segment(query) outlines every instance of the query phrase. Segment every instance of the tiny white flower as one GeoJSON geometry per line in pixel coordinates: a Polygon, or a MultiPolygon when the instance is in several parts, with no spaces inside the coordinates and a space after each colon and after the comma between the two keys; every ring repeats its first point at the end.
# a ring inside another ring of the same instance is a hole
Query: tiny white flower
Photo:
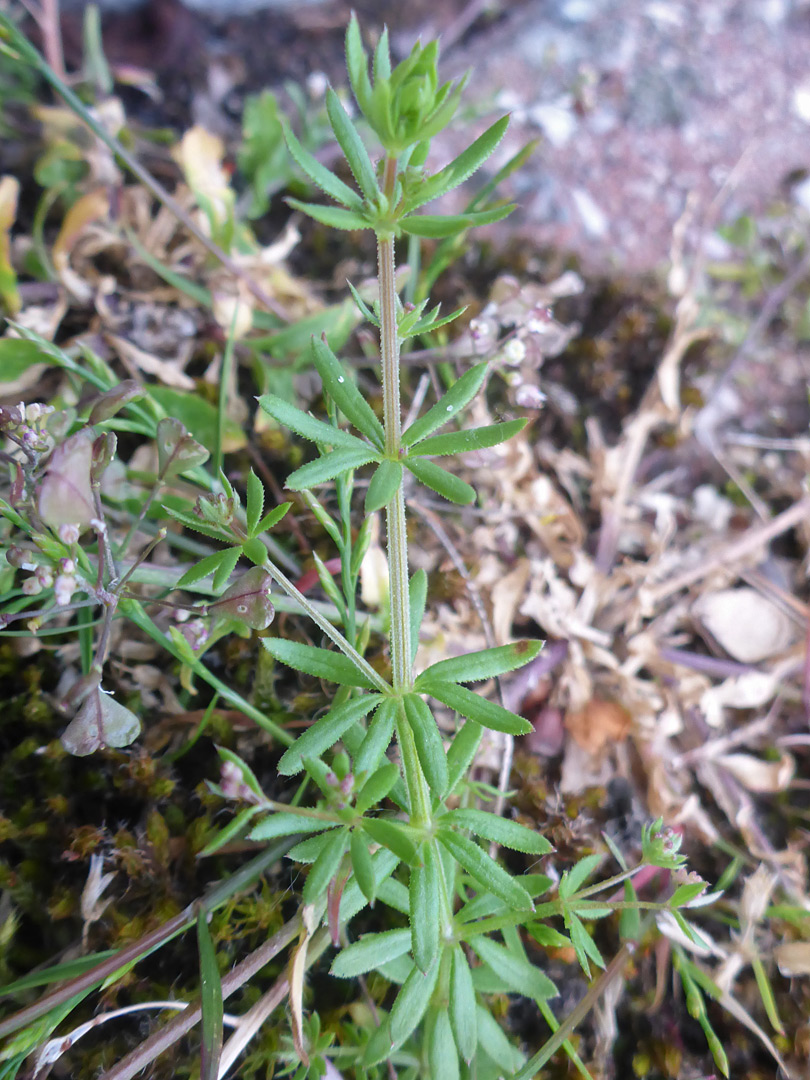
{"type": "Polygon", "coordinates": [[[512,366],[517,366],[525,359],[526,353],[526,347],[523,341],[518,338],[513,338],[504,345],[503,354],[504,362],[512,366]]]}

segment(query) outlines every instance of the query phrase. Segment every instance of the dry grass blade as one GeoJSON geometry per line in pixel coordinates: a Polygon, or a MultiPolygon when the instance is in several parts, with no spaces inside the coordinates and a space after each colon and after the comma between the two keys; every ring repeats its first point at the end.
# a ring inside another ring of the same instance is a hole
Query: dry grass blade
{"type": "Polygon", "coordinates": [[[77,96],[64,82],[14,25],[9,17],[0,13],[0,30],[11,48],[35,68],[72,110],[146,188],[181,221],[198,242],[225,267],[235,277],[240,280],[261,305],[276,315],[284,322],[290,321],[287,312],[271,297],[195,223],[193,219],[177,201],[133,156],[116,138],[108,133],[77,96]]]}

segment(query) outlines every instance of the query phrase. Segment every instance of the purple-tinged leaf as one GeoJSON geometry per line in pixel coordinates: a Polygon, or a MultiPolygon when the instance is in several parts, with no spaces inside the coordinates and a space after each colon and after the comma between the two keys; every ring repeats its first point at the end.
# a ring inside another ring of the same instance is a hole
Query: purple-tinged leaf
{"type": "Polygon", "coordinates": [[[85,530],[96,515],[90,477],[93,454],[94,435],[90,430],[82,429],[55,449],[46,467],[45,475],[39,487],[37,507],[40,518],[47,525],[54,528],[64,524],[74,524],[85,530]]]}
{"type": "Polygon", "coordinates": [[[139,399],[145,395],[145,389],[134,380],[129,379],[123,381],[113,388],[95,397],[88,421],[90,425],[99,424],[114,417],[121,409],[132,401],[139,399]]]}
{"type": "Polygon", "coordinates": [[[157,428],[157,439],[159,475],[164,480],[178,475],[204,463],[210,457],[209,452],[191,437],[182,423],[177,419],[170,417],[160,421],[157,428]]]}
{"type": "Polygon", "coordinates": [[[207,606],[211,613],[238,621],[255,630],[265,630],[273,620],[275,609],[270,599],[271,575],[261,567],[254,567],[247,571],[215,601],[207,606]]]}
{"type": "Polygon", "coordinates": [[[134,713],[107,694],[99,687],[95,687],[86,698],[78,712],[61,737],[63,748],[75,756],[85,756],[105,747],[123,747],[132,743],[140,733],[141,725],[134,713]]]}

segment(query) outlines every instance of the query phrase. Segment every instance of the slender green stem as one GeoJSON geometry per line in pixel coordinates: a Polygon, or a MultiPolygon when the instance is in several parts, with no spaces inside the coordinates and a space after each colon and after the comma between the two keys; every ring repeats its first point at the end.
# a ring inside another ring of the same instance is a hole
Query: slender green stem
{"type": "Polygon", "coordinates": [[[310,602],[281,571],[268,559],[263,566],[291,598],[295,599],[301,608],[320,628],[327,637],[344,653],[378,690],[384,693],[390,693],[391,688],[384,678],[368,663],[335,627],[330,624],[310,602]]]}
{"type": "Polygon", "coordinates": [[[417,754],[413,733],[404,714],[404,708],[400,707],[396,724],[397,740],[400,751],[410,807],[410,825],[419,828],[424,828],[430,824],[432,818],[429,791],[417,754]]]}
{"type": "MultiPolygon", "coordinates": [[[[397,327],[397,299],[395,279],[394,237],[381,235],[378,239],[379,294],[380,300],[380,345],[386,455],[393,459],[399,458],[401,447],[400,371],[399,358],[400,344],[397,327]]],[[[396,494],[386,508],[390,598],[391,608],[391,653],[394,690],[401,692],[410,688],[412,683],[408,602],[408,564],[404,496],[401,484],[396,494]]],[[[384,189],[387,196],[392,197],[396,180],[396,159],[388,157],[385,162],[384,189]]]]}

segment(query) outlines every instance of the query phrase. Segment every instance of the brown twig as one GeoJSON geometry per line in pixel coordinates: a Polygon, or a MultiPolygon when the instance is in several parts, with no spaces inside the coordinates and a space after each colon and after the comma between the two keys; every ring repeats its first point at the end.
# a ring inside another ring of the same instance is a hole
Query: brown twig
{"type": "MultiPolygon", "coordinates": [[[[202,1013],[202,1002],[198,999],[175,1019],[157,1031],[112,1068],[104,1073],[99,1080],[130,1080],[150,1064],[160,1054],[164,1052],[201,1021],[202,1013]]],[[[293,940],[300,930],[300,919],[297,914],[266,942],[242,961],[227,975],[222,978],[222,996],[225,1000],[255,975],[293,940]]]]}

